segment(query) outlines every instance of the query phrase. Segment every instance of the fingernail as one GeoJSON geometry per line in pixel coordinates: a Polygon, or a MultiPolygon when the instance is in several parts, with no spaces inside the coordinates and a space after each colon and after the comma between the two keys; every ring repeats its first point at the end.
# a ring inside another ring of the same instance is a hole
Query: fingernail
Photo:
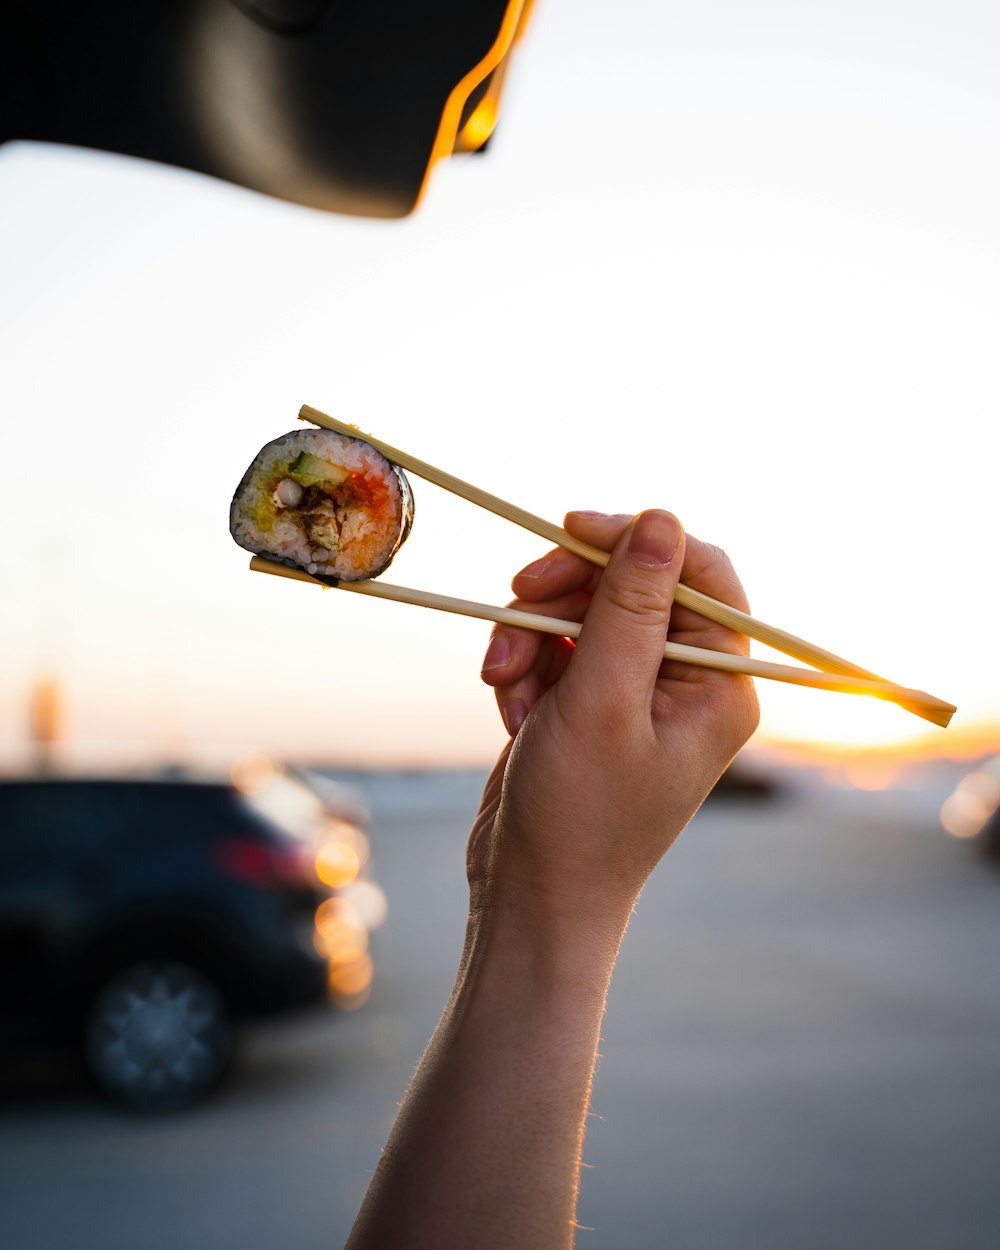
{"type": "Polygon", "coordinates": [[[526,719],[527,711],[523,702],[518,699],[514,699],[505,705],[503,713],[505,725],[510,736],[514,737],[526,719]]]}
{"type": "Polygon", "coordinates": [[[672,514],[657,510],[641,513],[633,525],[628,544],[628,552],[635,563],[647,567],[662,567],[669,564],[680,542],[682,531],[679,523],[672,514]]]}
{"type": "Polygon", "coordinates": [[[539,579],[551,564],[551,557],[542,557],[530,564],[520,571],[517,577],[532,579],[539,579]]]}
{"type": "Polygon", "coordinates": [[[491,640],[485,654],[481,670],[482,673],[506,666],[510,658],[510,641],[504,633],[497,633],[491,640]]]}
{"type": "Polygon", "coordinates": [[[580,510],[571,510],[567,515],[567,519],[570,517],[579,517],[587,519],[602,520],[610,520],[622,523],[627,523],[632,520],[634,514],[622,513],[616,513],[612,514],[602,511],[580,510]]]}

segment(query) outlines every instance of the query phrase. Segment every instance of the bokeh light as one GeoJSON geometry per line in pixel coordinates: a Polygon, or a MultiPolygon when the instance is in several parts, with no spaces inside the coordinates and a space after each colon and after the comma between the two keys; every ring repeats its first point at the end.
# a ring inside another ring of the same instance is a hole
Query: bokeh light
{"type": "Polygon", "coordinates": [[[370,932],[379,928],[384,924],[388,914],[388,902],[385,893],[377,883],[369,879],[362,878],[354,881],[342,891],[342,897],[353,906],[360,920],[370,932]]]}
{"type": "Polygon", "coordinates": [[[346,899],[335,897],[322,901],[315,914],[315,944],[318,951],[334,964],[350,963],[368,951],[368,932],[353,905],[346,899]]]}
{"type": "Polygon", "coordinates": [[[970,839],[977,836],[1000,805],[1000,762],[992,761],[980,769],[966,775],[942,805],[940,816],[942,827],[952,836],[959,839],[970,839]]]}
{"type": "Polygon", "coordinates": [[[339,840],[324,842],[317,852],[315,860],[316,874],[323,883],[333,888],[344,887],[356,879],[361,866],[359,855],[354,847],[345,842],[339,840]]]}
{"type": "Polygon", "coordinates": [[[370,956],[364,955],[347,963],[331,965],[328,976],[329,988],[341,1007],[354,1008],[360,1006],[366,1001],[373,977],[373,964],[370,956]]]}
{"type": "Polygon", "coordinates": [[[275,769],[273,761],[266,755],[258,752],[241,756],[232,763],[230,772],[233,785],[241,792],[247,795],[256,795],[266,789],[275,779],[275,769]]]}

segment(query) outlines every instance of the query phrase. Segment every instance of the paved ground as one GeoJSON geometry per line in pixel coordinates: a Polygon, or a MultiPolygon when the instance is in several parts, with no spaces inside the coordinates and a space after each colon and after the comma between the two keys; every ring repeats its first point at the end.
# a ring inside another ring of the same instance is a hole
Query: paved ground
{"type": "MultiPolygon", "coordinates": [[[[706,806],[646,891],[625,945],[610,1003],[588,1143],[581,1218],[580,1247],[807,1250],[987,1250],[1000,1243],[1000,976],[1000,879],[938,831],[930,795],[825,791],[757,805],[716,801],[706,806]]],[[[0,1116],[0,1244],[6,1250],[217,1250],[317,1250],[342,1244],[400,1097],[450,984],[462,929],[462,842],[475,801],[476,779],[410,777],[382,783],[373,795],[379,870],[393,909],[377,946],[377,991],[365,1010],[352,1017],[318,1017],[252,1037],[236,1082],[209,1107],[160,1122],[123,1117],[95,1102],[60,1068],[39,1062],[7,1074],[0,1116]]]]}

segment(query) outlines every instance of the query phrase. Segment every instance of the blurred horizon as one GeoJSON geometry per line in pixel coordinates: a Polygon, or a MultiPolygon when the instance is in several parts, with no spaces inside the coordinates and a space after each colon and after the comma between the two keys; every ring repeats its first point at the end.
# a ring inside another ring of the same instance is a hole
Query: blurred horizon
{"type": "MultiPolygon", "coordinates": [[[[498,723],[495,750],[482,750],[478,743],[446,754],[433,742],[422,748],[364,751],[324,750],[320,743],[311,743],[303,750],[262,749],[252,731],[244,741],[213,737],[210,742],[189,739],[178,729],[171,740],[136,731],[129,737],[82,738],[72,732],[72,714],[59,683],[49,678],[35,683],[23,712],[22,729],[0,757],[0,777],[28,773],[71,774],[171,770],[230,772],[242,760],[263,757],[326,771],[453,771],[489,769],[508,737],[498,723]]],[[[871,764],[870,777],[893,779],[922,766],[938,763],[967,764],[1000,754],[1000,722],[983,721],[947,730],[929,728],[911,738],[880,743],[782,737],[759,730],[737,756],[735,764],[779,770],[811,769],[864,777],[864,762],[871,764]]]]}
{"type": "MultiPolygon", "coordinates": [[[[23,708],[6,707],[8,740],[0,756],[0,777],[26,772],[75,773],[170,769],[229,771],[240,759],[261,755],[321,769],[353,771],[442,771],[490,768],[508,738],[496,712],[495,742],[485,736],[443,748],[440,739],[414,745],[377,746],[373,749],[325,748],[320,740],[300,743],[273,741],[262,747],[263,735],[254,721],[242,737],[188,733],[179,714],[165,733],[153,724],[116,726],[112,718],[104,718],[101,736],[75,732],[69,693],[50,672],[28,688],[23,708]]],[[[781,735],[763,724],[736,758],[770,769],[828,769],[831,774],[866,775],[862,763],[871,762],[870,776],[891,781],[916,766],[944,763],[967,764],[1000,754],[1000,720],[964,722],[943,729],[920,724],[907,735],[880,741],[781,735]]],[[[851,696],[822,694],[839,702],[867,704],[874,701],[851,696]]],[[[492,702],[492,693],[483,686],[483,694],[492,702]]]]}

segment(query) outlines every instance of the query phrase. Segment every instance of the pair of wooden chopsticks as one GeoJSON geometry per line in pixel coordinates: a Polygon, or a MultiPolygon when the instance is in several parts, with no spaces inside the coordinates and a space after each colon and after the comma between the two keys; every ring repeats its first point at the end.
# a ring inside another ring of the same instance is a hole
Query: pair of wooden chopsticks
{"type": "MultiPolygon", "coordinates": [[[[813,666],[815,671],[667,642],[664,657],[705,667],[845,693],[868,694],[891,701],[918,716],[944,728],[957,708],[924,692],[901,687],[845,659],[682,584],[675,593],[675,600],[705,617],[813,666]]],[[[364,439],[393,463],[602,567],[608,564],[609,554],[575,538],[565,530],[313,408],[303,404],[298,418],[348,437],[364,439]]],[[[507,608],[500,608],[375,581],[339,582],[340,589],[573,638],[579,636],[580,624],[507,608]]],[[[255,556],[250,569],[321,585],[325,582],[299,570],[255,556]]]]}

